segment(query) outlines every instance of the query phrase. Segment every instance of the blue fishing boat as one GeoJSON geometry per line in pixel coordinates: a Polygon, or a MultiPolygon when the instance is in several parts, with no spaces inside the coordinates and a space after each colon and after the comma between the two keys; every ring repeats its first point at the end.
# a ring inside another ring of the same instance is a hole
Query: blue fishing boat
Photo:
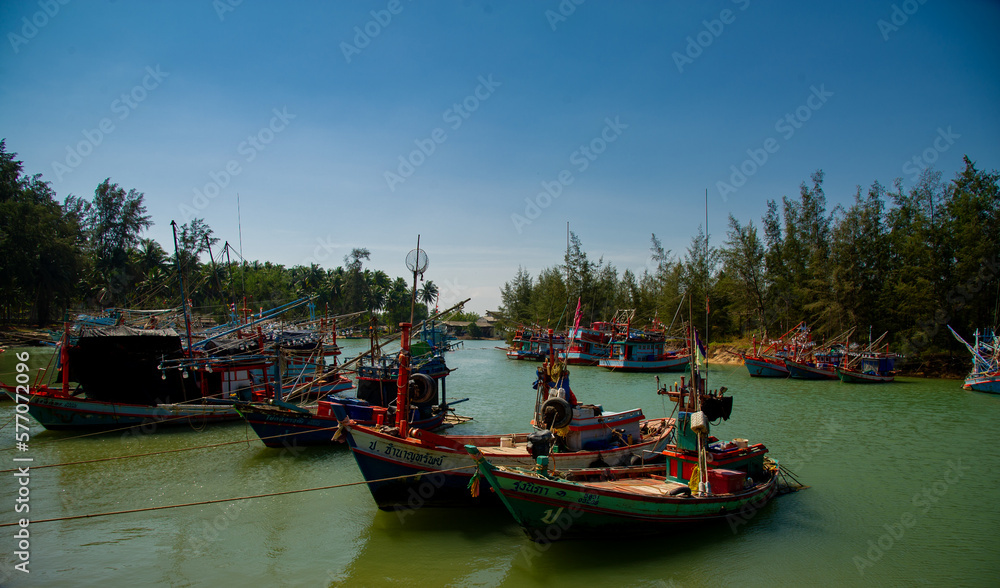
{"type": "Polygon", "coordinates": [[[851,331],[835,338],[830,342],[816,348],[811,341],[798,347],[793,357],[785,357],[785,364],[791,378],[813,380],[834,380],[838,379],[836,371],[844,359],[847,346],[839,340],[845,340],[851,331]]]}
{"type": "Polygon", "coordinates": [[[976,330],[974,341],[974,345],[970,345],[949,326],[952,335],[970,351],[972,362],[972,367],[964,382],[963,389],[996,394],[1000,394],[1000,342],[992,329],[976,330]]]}
{"type": "MultiPolygon", "coordinates": [[[[341,366],[331,368],[324,377],[344,378],[340,373],[350,366],[357,374],[357,390],[354,396],[337,393],[324,395],[317,403],[292,403],[297,397],[278,398],[266,403],[256,402],[239,404],[238,410],[266,446],[276,448],[295,446],[331,445],[339,442],[333,438],[339,424],[332,407],[339,406],[356,422],[371,426],[395,422],[400,366],[398,354],[382,354],[381,346],[373,336],[370,350],[341,366]]],[[[452,415],[452,406],[468,399],[447,402],[446,378],[451,372],[440,352],[424,340],[411,343],[412,363],[410,367],[408,415],[404,420],[413,428],[431,430],[444,426],[449,417],[458,422],[469,419],[452,415]]]]}
{"type": "Polygon", "coordinates": [[[895,362],[899,356],[889,351],[887,343],[880,351],[881,341],[886,337],[887,333],[883,333],[883,335],[859,352],[848,351],[846,361],[837,368],[837,374],[840,380],[845,383],[858,383],[865,384],[894,382],[895,373],[895,362]]]}
{"type": "Polygon", "coordinates": [[[589,328],[577,325],[570,330],[567,336],[569,340],[565,355],[567,364],[572,365],[598,365],[600,360],[608,358],[610,351],[610,342],[612,334],[610,323],[604,322],[594,322],[589,328]]]}
{"type": "Polygon", "coordinates": [[[809,331],[804,322],[801,322],[776,340],[767,341],[766,333],[763,340],[758,342],[755,335],[752,338],[752,346],[750,352],[743,354],[743,359],[751,377],[786,378],[790,376],[789,368],[786,364],[786,359],[794,356],[798,346],[807,341],[809,331]]]}
{"type": "MultiPolygon", "coordinates": [[[[710,435],[710,421],[729,419],[734,397],[725,396],[726,388],[710,391],[701,373],[699,361],[692,369],[691,382],[657,390],[675,401],[677,418],[671,441],[660,450],[656,465],[645,463],[615,467],[572,469],[550,467],[551,455],[538,455],[534,467],[498,465],[479,448],[471,445],[465,447],[476,463],[478,471],[530,538],[541,543],[572,537],[608,537],[615,533],[630,536],[646,533],[675,532],[679,524],[706,523],[725,519],[747,507],[760,508],[779,491],[780,466],[766,457],[768,450],[763,444],[750,445],[744,438],[726,442],[710,435]]],[[[473,493],[480,491],[475,480],[469,486],[473,493]]]]}
{"type": "MultiPolygon", "coordinates": [[[[333,445],[337,443],[334,436],[339,426],[333,407],[338,406],[355,422],[370,426],[393,423],[396,417],[395,396],[399,370],[397,362],[381,360],[358,369],[358,396],[351,397],[340,394],[329,394],[312,406],[303,406],[282,402],[239,404],[237,409],[265,445],[274,448],[297,446],[333,445]],[[365,376],[363,380],[360,375],[363,370],[365,376]]],[[[410,378],[411,402],[407,421],[412,428],[432,430],[443,426],[451,411],[451,406],[468,399],[448,403],[446,393],[446,377],[450,372],[441,357],[437,356],[431,360],[423,361],[410,378]]]]}
{"type": "Polygon", "coordinates": [[[681,372],[688,369],[690,353],[687,349],[670,349],[663,325],[654,319],[652,327],[645,329],[632,329],[631,324],[635,313],[634,309],[619,310],[612,322],[612,331],[609,355],[605,358],[601,358],[598,363],[601,367],[615,371],[632,372],[681,372]]]}
{"type": "Polygon", "coordinates": [[[510,345],[506,350],[507,357],[514,360],[543,361],[549,358],[551,354],[561,354],[566,350],[567,344],[566,337],[562,334],[555,334],[551,337],[547,336],[544,329],[537,327],[521,327],[516,330],[510,345]]]}
{"type": "MultiPolygon", "coordinates": [[[[334,405],[344,435],[376,504],[382,510],[398,510],[432,506],[456,506],[482,504],[491,495],[470,496],[467,487],[474,470],[473,460],[464,449],[467,444],[475,445],[496,464],[531,466],[535,455],[543,446],[546,452],[553,443],[561,448],[552,457],[553,467],[564,468],[627,464],[642,460],[643,455],[664,445],[674,419],[644,419],[641,408],[618,412],[604,411],[600,405],[572,405],[568,391],[563,387],[565,370],[545,362],[536,381],[535,424],[546,428],[531,434],[445,435],[414,429],[397,415],[395,426],[363,426],[352,421],[342,406],[334,405]]],[[[405,387],[399,389],[397,405],[409,402],[405,387]]]]}

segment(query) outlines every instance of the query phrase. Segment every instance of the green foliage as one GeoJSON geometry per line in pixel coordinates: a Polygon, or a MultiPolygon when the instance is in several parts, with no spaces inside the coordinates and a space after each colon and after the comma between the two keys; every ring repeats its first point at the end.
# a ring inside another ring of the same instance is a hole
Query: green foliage
{"type": "Polygon", "coordinates": [[[947,322],[971,333],[976,327],[997,326],[1000,309],[1000,174],[979,171],[966,156],[965,167],[951,182],[942,185],[939,172],[926,171],[915,186],[905,192],[899,179],[891,192],[876,181],[865,191],[859,187],[850,206],[827,212],[822,170],[800,186],[798,199],[769,200],[762,222],[762,238],[751,220],[745,224],[730,215],[725,243],[720,249],[710,248],[700,227],[682,259],[676,260],[652,234],[649,264],[640,276],[627,269],[619,279],[613,266],[589,261],[578,238],[572,234],[565,266],[543,269],[535,280],[521,267],[514,279],[501,288],[502,309],[507,325],[530,324],[560,328],[572,322],[577,299],[581,299],[582,322],[612,318],[614,308],[634,308],[640,324],[656,317],[666,323],[672,318],[684,293],[690,293],[696,322],[701,323],[706,297],[710,305],[710,328],[714,338],[747,337],[752,333],[780,333],[805,320],[820,339],[855,328],[859,339],[889,331],[897,349],[912,355],[927,349],[957,348],[944,327],[947,322]]]}
{"type": "MultiPolygon", "coordinates": [[[[589,258],[579,238],[573,233],[562,265],[541,270],[535,279],[522,267],[501,289],[501,312],[507,327],[525,323],[560,329],[572,324],[579,300],[581,323],[610,319],[618,308],[635,309],[637,327],[656,319],[668,324],[687,299],[699,325],[708,305],[712,338],[783,332],[804,319],[821,338],[855,327],[861,337],[889,330],[898,349],[909,354],[956,347],[943,325],[950,324],[967,333],[979,327],[1000,326],[1000,173],[979,171],[968,157],[953,180],[942,184],[940,172],[926,171],[908,192],[897,179],[891,191],[875,181],[866,191],[859,187],[851,204],[827,213],[822,171],[816,171],[793,198],[770,199],[761,222],[762,237],[751,220],[744,224],[730,215],[724,245],[711,248],[701,226],[681,259],[675,256],[652,234],[649,264],[640,274],[589,258]]],[[[71,195],[61,204],[41,175],[25,176],[22,165],[0,139],[0,321],[56,321],[66,310],[121,306],[146,309],[179,306],[180,292],[176,260],[159,244],[141,235],[152,223],[141,192],[103,180],[90,201],[71,195]]],[[[401,322],[424,319],[439,290],[431,280],[424,283],[414,301],[409,280],[364,267],[371,253],[362,247],[350,250],[341,266],[327,270],[315,264],[288,268],[268,262],[238,260],[204,263],[200,257],[219,241],[201,218],[179,227],[178,247],[189,298],[196,309],[227,321],[230,309],[246,305],[255,311],[313,295],[319,312],[337,315],[360,311],[392,327],[401,322]]],[[[477,320],[475,313],[459,313],[453,320],[477,320]]]]}
{"type": "Polygon", "coordinates": [[[16,154],[6,152],[5,141],[0,140],[0,320],[30,319],[42,324],[56,317],[56,312],[67,307],[77,294],[80,278],[85,268],[85,261],[81,246],[83,239],[78,216],[67,212],[54,198],[55,194],[40,175],[28,177],[22,173],[22,163],[16,160],[16,154]]]}
{"type": "Polygon", "coordinates": [[[447,321],[466,322],[475,322],[481,318],[479,314],[474,312],[457,311],[448,316],[447,321]]]}
{"type": "MultiPolygon", "coordinates": [[[[123,189],[108,178],[96,188],[92,201],[70,195],[61,207],[54,193],[40,175],[26,177],[15,154],[6,152],[5,140],[0,143],[0,322],[30,319],[43,323],[58,318],[68,309],[94,310],[111,306],[145,309],[180,306],[180,289],[177,264],[171,243],[169,253],[158,243],[141,235],[152,223],[140,191],[123,189]]],[[[219,242],[203,219],[195,219],[177,228],[178,259],[189,299],[197,312],[214,315],[219,321],[228,321],[233,308],[265,309],[313,295],[320,313],[342,314],[366,310],[391,326],[411,319],[411,290],[406,280],[362,267],[371,254],[366,248],[355,248],[344,259],[345,266],[327,270],[315,264],[290,268],[268,262],[202,262],[201,257],[219,242]]],[[[428,280],[420,291],[421,301],[428,304],[436,298],[438,287],[428,280]]],[[[428,314],[425,304],[415,305],[413,321],[423,320],[428,314]]]]}

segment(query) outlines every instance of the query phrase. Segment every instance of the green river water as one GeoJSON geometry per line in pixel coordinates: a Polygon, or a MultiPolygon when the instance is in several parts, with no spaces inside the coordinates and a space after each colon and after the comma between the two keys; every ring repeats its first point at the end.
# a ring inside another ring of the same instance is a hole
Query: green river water
{"type": "MultiPolygon", "coordinates": [[[[7,586],[542,586],[810,586],[814,585],[963,586],[1000,585],[1000,454],[993,443],[1000,421],[1000,397],[964,391],[955,380],[902,379],[893,384],[868,386],[793,380],[751,379],[743,366],[712,366],[709,386],[725,385],[736,399],[733,418],[712,430],[721,439],[740,437],[767,444],[772,455],[811,488],[781,497],[746,518],[654,537],[613,534],[593,540],[534,545],[502,509],[424,509],[403,515],[378,510],[363,485],[269,498],[64,521],[30,523],[30,574],[16,570],[17,527],[0,527],[0,585],[7,586]]],[[[28,452],[14,449],[14,403],[0,402],[0,469],[16,468],[14,457],[30,457],[30,518],[35,520],[193,502],[361,481],[360,473],[346,447],[268,450],[242,422],[196,430],[189,426],[71,438],[78,434],[48,432],[33,421],[28,452]],[[244,441],[221,447],[104,462],[38,469],[44,465],[229,442],[244,441]]],[[[507,360],[494,341],[470,341],[449,355],[448,398],[471,398],[455,408],[476,420],[452,430],[467,433],[527,431],[533,404],[534,364],[507,360]]],[[[612,410],[641,407],[648,418],[670,413],[670,405],[656,394],[652,375],[613,373],[590,367],[572,369],[573,389],[579,399],[612,410]]],[[[28,348],[0,353],[0,380],[11,382],[16,351],[29,351],[32,377],[49,359],[52,349],[28,348]]],[[[8,471],[0,484],[0,524],[17,521],[18,478],[8,471]]],[[[346,358],[355,355],[364,342],[344,341],[346,358]]]]}

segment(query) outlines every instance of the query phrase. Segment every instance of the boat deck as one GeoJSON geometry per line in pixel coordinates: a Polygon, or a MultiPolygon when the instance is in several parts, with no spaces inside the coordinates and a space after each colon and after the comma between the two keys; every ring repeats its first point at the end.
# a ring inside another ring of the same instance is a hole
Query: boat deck
{"type": "Polygon", "coordinates": [[[679,488],[685,488],[687,485],[675,482],[645,478],[640,479],[628,479],[620,480],[587,482],[582,485],[599,490],[622,492],[633,494],[643,494],[653,496],[670,496],[672,492],[679,488]]]}
{"type": "Polygon", "coordinates": [[[484,447],[480,448],[484,454],[493,455],[499,454],[500,455],[523,455],[529,452],[527,444],[516,444],[512,447],[502,447],[498,446],[484,447]]]}

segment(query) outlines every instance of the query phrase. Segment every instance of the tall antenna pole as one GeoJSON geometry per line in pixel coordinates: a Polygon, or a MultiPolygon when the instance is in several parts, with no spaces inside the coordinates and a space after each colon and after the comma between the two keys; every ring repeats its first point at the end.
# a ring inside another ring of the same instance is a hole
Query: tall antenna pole
{"type": "MultiPolygon", "coordinates": [[[[709,251],[709,225],[708,202],[708,191],[706,187],[705,194],[705,267],[706,271],[705,278],[705,296],[706,300],[705,311],[705,320],[706,342],[709,341],[709,285],[711,268],[709,263],[710,259],[709,251]]],[[[707,352],[708,348],[706,343],[705,368],[706,389],[707,389],[708,357],[707,352]]]]}
{"type": "Polygon", "coordinates": [[[238,224],[239,244],[240,248],[239,252],[242,264],[241,265],[241,275],[243,295],[246,298],[245,271],[246,261],[243,254],[242,243],[241,218],[240,201],[239,192],[237,195],[238,224]]]}
{"type": "Polygon", "coordinates": [[[416,264],[413,271],[413,289],[411,297],[411,301],[410,324],[413,325],[416,295],[417,279],[420,256],[420,236],[418,233],[416,253],[416,264]]]}
{"type": "MultiPolygon", "coordinates": [[[[566,278],[567,300],[567,309],[571,303],[570,282],[570,224],[567,220],[566,243],[566,278]]],[[[567,313],[567,327],[569,324],[569,318],[567,313]]]]}

